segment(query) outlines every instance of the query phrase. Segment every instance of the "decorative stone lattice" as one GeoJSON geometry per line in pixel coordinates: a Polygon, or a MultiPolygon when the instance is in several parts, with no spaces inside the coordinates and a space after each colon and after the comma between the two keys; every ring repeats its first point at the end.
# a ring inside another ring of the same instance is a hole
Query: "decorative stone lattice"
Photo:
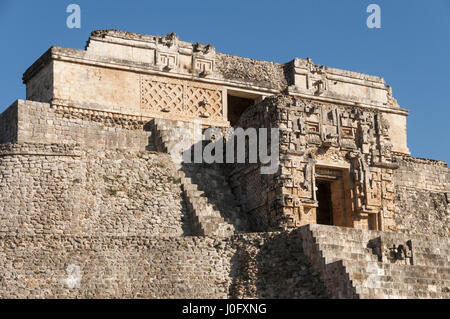
{"type": "Polygon", "coordinates": [[[187,88],[186,103],[187,107],[186,109],[190,114],[194,116],[207,117],[217,118],[222,116],[222,94],[220,91],[207,89],[200,87],[195,87],[189,86],[187,88]]]}
{"type": "Polygon", "coordinates": [[[183,113],[184,99],[184,86],[180,83],[170,83],[158,81],[154,79],[143,78],[141,81],[141,106],[144,111],[161,112],[168,112],[183,113]]]}
{"type": "Polygon", "coordinates": [[[180,115],[184,115],[190,117],[214,119],[220,120],[223,119],[222,100],[222,91],[217,87],[210,85],[188,81],[165,78],[163,79],[149,76],[141,78],[141,108],[144,113],[154,114],[155,113],[167,113],[180,115]]]}

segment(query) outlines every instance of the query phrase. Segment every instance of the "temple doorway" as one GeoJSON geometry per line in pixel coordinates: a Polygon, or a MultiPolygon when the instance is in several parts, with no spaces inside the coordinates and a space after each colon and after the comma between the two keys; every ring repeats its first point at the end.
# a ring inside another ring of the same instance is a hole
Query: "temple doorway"
{"type": "Polygon", "coordinates": [[[227,117],[232,127],[236,126],[239,120],[246,109],[262,101],[263,97],[261,95],[235,90],[227,90],[227,117]]]}
{"type": "Polygon", "coordinates": [[[351,186],[350,181],[350,175],[348,170],[340,168],[326,167],[317,166],[315,172],[315,184],[316,190],[315,197],[317,204],[315,220],[317,224],[346,227],[352,227],[352,219],[348,212],[351,210],[351,193],[349,190],[351,186]]]}
{"type": "Polygon", "coordinates": [[[318,205],[316,217],[317,221],[316,220],[317,224],[326,225],[334,225],[333,220],[333,210],[331,190],[331,183],[326,181],[318,181],[316,186],[317,188],[317,197],[318,205]]]}

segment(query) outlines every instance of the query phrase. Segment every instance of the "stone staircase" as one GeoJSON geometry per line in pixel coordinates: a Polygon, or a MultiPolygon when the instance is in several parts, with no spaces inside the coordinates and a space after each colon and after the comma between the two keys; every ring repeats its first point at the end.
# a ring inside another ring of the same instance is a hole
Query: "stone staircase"
{"type": "MultiPolygon", "coordinates": [[[[176,155],[179,155],[173,153],[177,151],[176,146],[182,139],[186,137],[182,130],[185,130],[189,134],[193,135],[193,127],[193,123],[186,122],[180,121],[175,121],[160,119],[154,119],[151,123],[154,130],[153,134],[154,138],[155,147],[158,151],[176,155]]],[[[187,137],[189,139],[188,146],[192,145],[195,141],[193,136],[187,137]]]]}
{"type": "Polygon", "coordinates": [[[327,288],[327,292],[332,298],[393,299],[412,299],[416,298],[425,299],[435,299],[450,298],[450,240],[446,238],[436,238],[424,236],[377,232],[319,225],[308,225],[301,229],[303,240],[303,247],[313,266],[319,273],[327,288]],[[404,243],[408,241],[412,242],[412,250],[411,259],[397,260],[390,259],[387,248],[391,247],[392,243],[404,243]],[[383,243],[378,249],[371,244],[375,241],[383,243]]]}
{"type": "MultiPolygon", "coordinates": [[[[227,237],[245,229],[245,224],[243,220],[239,218],[241,210],[239,205],[231,191],[231,188],[220,166],[215,164],[186,164],[181,162],[178,167],[178,174],[186,199],[188,206],[188,210],[193,226],[196,235],[207,236],[227,237]]],[[[182,139],[182,135],[188,131],[192,136],[193,128],[192,123],[171,121],[169,120],[155,119],[153,122],[155,130],[155,140],[156,148],[160,151],[169,153],[177,158],[181,161],[180,150],[176,148],[177,143],[182,139]],[[179,128],[187,130],[184,132],[179,128]]],[[[192,137],[187,145],[190,147],[196,142],[192,137]]]]}

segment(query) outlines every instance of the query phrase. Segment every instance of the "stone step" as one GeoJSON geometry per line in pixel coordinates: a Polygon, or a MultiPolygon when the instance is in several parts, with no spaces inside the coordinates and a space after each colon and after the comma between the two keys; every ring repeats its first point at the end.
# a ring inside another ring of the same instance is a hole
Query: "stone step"
{"type": "Polygon", "coordinates": [[[345,259],[345,260],[349,260],[361,262],[362,261],[373,262],[377,262],[378,260],[377,256],[372,257],[371,255],[352,253],[343,253],[338,256],[326,256],[325,259],[327,263],[330,263],[345,259]]]}
{"type": "Polygon", "coordinates": [[[413,246],[413,250],[414,250],[416,254],[422,255],[428,257],[445,257],[445,259],[450,261],[450,249],[443,249],[430,251],[430,249],[426,249],[415,246],[413,246]]]}
{"type": "Polygon", "coordinates": [[[369,294],[367,290],[373,289],[388,295],[402,295],[411,298],[419,293],[427,295],[427,294],[431,294],[443,296],[450,296],[450,292],[447,292],[446,288],[438,287],[434,285],[408,284],[397,282],[392,283],[384,282],[372,282],[368,283],[355,281],[354,283],[360,288],[355,289],[362,295],[369,294]]]}
{"type": "Polygon", "coordinates": [[[311,225],[311,232],[318,232],[321,234],[336,236],[336,238],[343,238],[367,241],[381,236],[386,236],[391,239],[400,240],[398,241],[407,240],[413,240],[415,248],[427,247],[425,248],[437,247],[436,249],[440,247],[450,247],[450,239],[445,237],[429,236],[431,237],[422,237],[418,238],[414,235],[408,235],[400,233],[389,233],[377,231],[371,231],[349,228],[332,226],[320,225],[311,225]]]}
{"type": "Polygon", "coordinates": [[[374,239],[374,237],[370,237],[364,234],[352,233],[345,233],[330,231],[325,231],[313,229],[312,231],[314,235],[314,237],[323,238],[328,238],[334,240],[346,240],[360,242],[368,242],[372,239],[374,239]]]}
{"type": "MultiPolygon", "coordinates": [[[[189,195],[189,196],[198,198],[203,197],[201,196],[206,194],[201,190],[198,190],[197,187],[194,191],[194,189],[186,189],[186,190],[189,195]]],[[[192,185],[191,183],[189,186],[192,185]]]]}
{"type": "Polygon", "coordinates": [[[413,248],[413,252],[415,261],[419,264],[427,266],[448,267],[450,267],[450,256],[446,255],[429,254],[425,254],[418,252],[413,248]]]}
{"type": "Polygon", "coordinates": [[[366,297],[371,298],[375,295],[403,296],[405,298],[412,298],[420,292],[423,298],[428,294],[432,294],[431,298],[440,297],[444,294],[448,295],[449,289],[449,280],[438,280],[434,278],[425,278],[407,277],[408,273],[405,274],[405,268],[401,274],[394,275],[394,274],[389,275],[389,274],[380,275],[375,273],[359,272],[352,270],[348,263],[346,263],[346,269],[350,274],[352,281],[362,298],[366,297]],[[369,289],[376,289],[371,292],[367,291],[369,289]]]}
{"type": "Polygon", "coordinates": [[[316,239],[316,244],[318,244],[322,250],[327,252],[327,254],[331,254],[336,257],[338,257],[342,254],[345,253],[364,254],[376,257],[377,262],[378,260],[378,256],[374,254],[371,248],[367,248],[361,245],[349,244],[350,245],[341,244],[329,243],[327,242],[323,243],[319,240],[316,239]]]}
{"type": "Polygon", "coordinates": [[[234,227],[231,225],[226,223],[221,217],[207,216],[198,216],[197,214],[196,219],[199,228],[202,230],[201,235],[216,236],[231,236],[234,232],[234,227]]]}
{"type": "Polygon", "coordinates": [[[437,289],[443,289],[450,288],[450,282],[447,280],[440,280],[432,278],[424,278],[408,277],[406,273],[405,276],[382,275],[352,272],[351,275],[352,280],[359,283],[363,286],[366,284],[383,288],[393,288],[400,287],[403,285],[416,285],[437,287],[437,289]]]}
{"type": "Polygon", "coordinates": [[[218,216],[203,216],[199,215],[198,218],[198,220],[202,222],[206,222],[211,223],[217,225],[223,224],[225,222],[224,219],[218,216]]]}
{"type": "Polygon", "coordinates": [[[419,290],[392,289],[382,288],[364,288],[362,289],[358,289],[357,291],[361,299],[445,299],[449,298],[446,293],[438,292],[439,293],[434,292],[419,290]]]}
{"type": "Polygon", "coordinates": [[[433,239],[426,245],[427,239],[417,239],[413,236],[397,234],[355,230],[318,225],[312,225],[305,227],[305,235],[310,233],[312,237],[307,236],[304,244],[305,250],[313,252],[309,254],[310,260],[320,273],[328,288],[333,291],[334,296],[348,296],[355,288],[360,298],[450,298],[450,273],[448,249],[433,239]],[[394,264],[386,262],[379,262],[377,257],[367,245],[372,240],[381,237],[383,243],[395,242],[395,244],[413,240],[413,261],[416,265],[394,264]],[[308,247],[313,244],[317,247],[317,251],[308,247]],[[351,283],[347,283],[350,277],[351,283]],[[325,264],[322,257],[326,260],[325,264]]]}
{"type": "Polygon", "coordinates": [[[348,273],[355,273],[378,276],[390,276],[393,278],[411,278],[427,280],[437,280],[450,286],[450,276],[449,269],[434,268],[426,269],[424,270],[413,265],[394,265],[394,268],[392,264],[371,262],[373,263],[369,264],[365,261],[356,261],[346,259],[345,263],[348,273]]]}
{"type": "Polygon", "coordinates": [[[372,251],[372,249],[367,247],[367,243],[352,241],[344,242],[346,241],[335,241],[319,237],[315,239],[316,243],[320,244],[321,245],[329,245],[347,248],[356,249],[367,251],[372,251]]]}
{"type": "MultiPolygon", "coordinates": [[[[446,253],[450,250],[444,249],[440,251],[435,250],[436,253],[427,253],[428,249],[423,247],[419,248],[415,243],[418,241],[413,242],[413,252],[414,260],[415,264],[420,265],[434,266],[443,267],[450,267],[450,253],[446,253]]],[[[339,245],[343,247],[350,247],[356,249],[364,249],[367,245],[368,241],[365,240],[363,241],[345,238],[345,234],[338,238],[330,235],[330,232],[322,233],[324,232],[316,232],[315,236],[317,243],[322,244],[328,244],[339,245]]]]}
{"type": "Polygon", "coordinates": [[[220,213],[219,215],[216,210],[212,209],[211,207],[206,204],[208,203],[201,202],[197,200],[193,200],[192,202],[191,200],[192,207],[195,211],[197,216],[203,216],[216,217],[220,217],[220,213]]]}

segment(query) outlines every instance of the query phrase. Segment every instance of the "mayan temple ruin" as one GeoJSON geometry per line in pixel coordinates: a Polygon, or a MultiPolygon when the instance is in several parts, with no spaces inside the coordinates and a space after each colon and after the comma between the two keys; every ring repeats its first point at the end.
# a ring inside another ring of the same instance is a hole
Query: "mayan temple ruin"
{"type": "Polygon", "coordinates": [[[311,59],[296,58],[284,64],[249,59],[216,52],[213,45],[185,42],[176,35],[154,36],[111,30],[93,31],[84,50],[52,47],[23,73],[27,100],[17,100],[0,115],[0,298],[202,298],[323,298],[450,298],[450,171],[445,162],[412,157],[407,144],[407,109],[400,106],[383,78],[317,65],[311,59]],[[183,151],[190,152],[233,139],[229,128],[279,129],[278,140],[270,139],[270,145],[278,145],[279,161],[274,172],[262,175],[262,161],[197,163],[173,160],[183,151]],[[180,132],[189,137],[188,148],[179,149],[180,132]],[[225,134],[210,137],[202,133],[211,127],[225,134]],[[200,139],[194,132],[200,125],[200,139]]]}

